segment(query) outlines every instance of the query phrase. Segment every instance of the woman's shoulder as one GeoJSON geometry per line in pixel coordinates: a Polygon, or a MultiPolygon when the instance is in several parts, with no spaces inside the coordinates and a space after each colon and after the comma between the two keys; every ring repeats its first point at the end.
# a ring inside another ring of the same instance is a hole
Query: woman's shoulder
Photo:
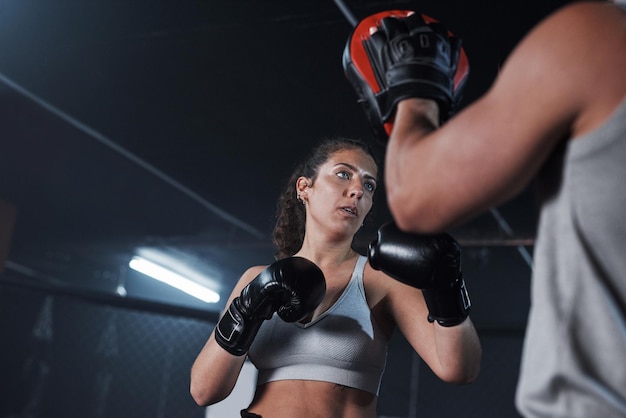
{"type": "Polygon", "coordinates": [[[248,284],[253,280],[264,270],[269,266],[267,265],[257,265],[248,267],[240,277],[234,289],[233,288],[233,293],[237,294],[248,284]]]}
{"type": "Polygon", "coordinates": [[[269,266],[270,265],[255,265],[247,268],[247,270],[243,273],[242,278],[250,276],[255,277],[269,266]]]}
{"type": "Polygon", "coordinates": [[[376,305],[383,301],[387,300],[390,295],[402,284],[385,273],[372,267],[368,261],[364,267],[363,276],[363,283],[367,297],[370,306],[376,305]]]}

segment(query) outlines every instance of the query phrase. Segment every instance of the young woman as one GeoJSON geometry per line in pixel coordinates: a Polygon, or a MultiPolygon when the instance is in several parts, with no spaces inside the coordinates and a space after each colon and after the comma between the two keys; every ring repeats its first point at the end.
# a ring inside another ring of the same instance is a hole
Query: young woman
{"type": "Polygon", "coordinates": [[[258,384],[253,401],[241,417],[279,417],[372,418],[377,416],[377,395],[386,360],[387,344],[395,329],[399,329],[419,355],[443,381],[460,384],[472,382],[479,372],[481,353],[480,343],[466,309],[458,308],[459,294],[465,291],[460,274],[460,251],[452,239],[434,243],[427,238],[400,236],[392,224],[379,230],[378,241],[370,245],[369,258],[352,250],[353,238],[371,209],[377,182],[378,168],[370,149],[358,140],[335,138],[322,142],[294,172],[279,200],[274,240],[278,250],[278,261],[272,265],[252,267],[243,274],[227,302],[228,308],[194,363],[191,373],[191,394],[200,406],[220,402],[231,393],[247,355],[259,370],[258,384]],[[443,291],[422,289],[437,287],[437,280],[452,280],[454,291],[448,304],[450,282],[443,291]],[[397,259],[396,248],[413,260],[397,259]],[[369,265],[375,260],[380,271],[369,265]]]}

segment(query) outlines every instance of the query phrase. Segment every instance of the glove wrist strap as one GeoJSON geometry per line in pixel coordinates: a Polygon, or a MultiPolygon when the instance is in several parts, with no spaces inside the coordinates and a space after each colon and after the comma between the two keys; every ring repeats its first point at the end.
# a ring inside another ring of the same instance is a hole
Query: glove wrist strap
{"type": "Polygon", "coordinates": [[[463,322],[469,315],[471,304],[470,297],[461,274],[451,289],[423,289],[423,293],[429,312],[428,318],[429,322],[437,321],[441,326],[448,327],[454,326],[463,322]]]}
{"type": "Polygon", "coordinates": [[[263,322],[263,318],[257,318],[243,314],[239,302],[239,298],[236,298],[231,304],[216,326],[215,333],[215,340],[223,349],[236,356],[241,356],[247,353],[259,329],[263,322]]]}

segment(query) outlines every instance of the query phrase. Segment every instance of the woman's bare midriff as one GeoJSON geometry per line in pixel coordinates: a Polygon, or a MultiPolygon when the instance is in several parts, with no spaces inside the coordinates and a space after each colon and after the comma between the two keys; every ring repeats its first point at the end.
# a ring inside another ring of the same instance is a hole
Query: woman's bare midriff
{"type": "Polygon", "coordinates": [[[377,397],[371,393],[337,384],[327,382],[303,380],[286,380],[270,382],[257,387],[256,395],[248,410],[259,415],[263,418],[291,418],[295,417],[310,418],[376,418],[377,397]]]}

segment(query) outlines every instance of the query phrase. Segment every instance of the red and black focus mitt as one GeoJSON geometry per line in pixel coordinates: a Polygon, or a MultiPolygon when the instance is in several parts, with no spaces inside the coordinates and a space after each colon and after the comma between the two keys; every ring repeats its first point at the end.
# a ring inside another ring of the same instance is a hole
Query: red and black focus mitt
{"type": "Polygon", "coordinates": [[[358,100],[364,107],[367,116],[377,138],[386,142],[391,132],[396,106],[401,100],[414,97],[432,99],[438,103],[441,123],[449,119],[454,113],[461,99],[462,90],[469,73],[468,61],[460,40],[433,18],[416,12],[405,10],[390,10],[371,15],[357,24],[350,36],[345,47],[343,57],[343,65],[346,76],[355,89],[358,96],[358,100]]]}

